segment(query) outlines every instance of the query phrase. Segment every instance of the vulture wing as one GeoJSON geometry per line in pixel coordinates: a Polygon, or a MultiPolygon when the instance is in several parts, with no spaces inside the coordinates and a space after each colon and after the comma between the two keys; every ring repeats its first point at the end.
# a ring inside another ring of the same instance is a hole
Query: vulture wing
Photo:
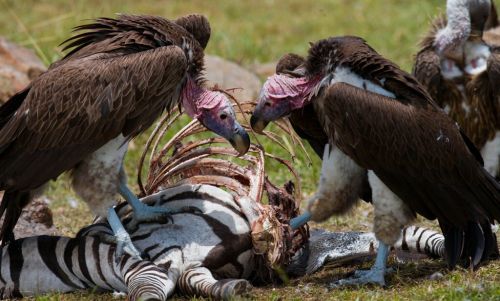
{"type": "Polygon", "coordinates": [[[183,80],[186,76],[187,62],[185,54],[182,49],[176,46],[163,46],[152,49],[130,53],[116,52],[104,52],[68,60],[61,64],[56,64],[32,83],[29,89],[15,96],[0,109],[0,167],[0,189],[5,190],[26,190],[35,188],[52,178],[69,169],[113,138],[121,134],[128,137],[132,137],[149,127],[165,108],[176,105],[183,80]]]}
{"type": "Polygon", "coordinates": [[[440,59],[438,55],[434,50],[430,48],[425,48],[418,53],[415,59],[415,62],[413,70],[413,74],[420,83],[426,87],[428,92],[432,96],[435,101],[439,102],[438,92],[442,83],[442,79],[440,63],[440,59]]]}
{"type": "Polygon", "coordinates": [[[324,126],[329,138],[362,167],[373,170],[387,186],[416,212],[430,219],[438,218],[441,222],[458,227],[465,227],[469,221],[486,222],[490,219],[500,219],[500,186],[481,166],[467,144],[455,123],[441,111],[431,106],[413,106],[407,102],[373,93],[344,83],[338,83],[329,86],[317,103],[324,126]]]}

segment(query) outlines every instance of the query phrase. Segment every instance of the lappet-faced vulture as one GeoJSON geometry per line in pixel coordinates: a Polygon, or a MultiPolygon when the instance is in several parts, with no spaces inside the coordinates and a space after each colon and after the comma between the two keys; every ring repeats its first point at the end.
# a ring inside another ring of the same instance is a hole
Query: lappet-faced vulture
{"type": "Polygon", "coordinates": [[[462,127],[467,135],[480,150],[484,159],[485,167],[491,174],[500,180],[500,28],[495,7],[489,0],[448,0],[447,5],[447,20],[439,16],[433,23],[433,27],[421,43],[421,49],[417,54],[413,71],[414,75],[427,89],[432,98],[462,127]],[[453,32],[462,33],[457,39],[453,32]]]}
{"type": "Polygon", "coordinates": [[[258,132],[262,131],[268,122],[286,116],[311,104],[315,113],[312,122],[319,121],[331,147],[325,149],[318,193],[311,201],[308,212],[303,215],[304,221],[311,217],[317,220],[326,218],[321,212],[326,203],[347,201],[341,195],[342,187],[349,191],[351,182],[343,180],[351,176],[349,172],[367,169],[375,210],[374,231],[380,242],[376,261],[371,270],[357,273],[353,278],[341,280],[339,284],[377,283],[383,285],[389,246],[398,239],[400,229],[412,220],[417,213],[429,219],[438,219],[444,234],[448,263],[451,268],[462,258],[474,267],[498,250],[490,225],[491,221],[500,219],[500,186],[482,166],[482,160],[479,152],[451,118],[437,106],[425,89],[415,78],[381,56],[362,39],[357,37],[347,36],[327,38],[312,44],[307,58],[297,72],[273,75],[264,84],[258,104],[251,119],[252,127],[258,132]]]}
{"type": "Polygon", "coordinates": [[[134,255],[138,255],[112,207],[116,193],[120,193],[133,207],[135,219],[139,221],[157,220],[168,218],[169,211],[143,205],[127,187],[122,164],[130,139],[147,129],[162,112],[181,105],[190,116],[197,119],[206,127],[230,141],[239,154],[245,153],[249,146],[249,136],[238,123],[231,105],[225,94],[202,87],[203,80],[204,49],[210,37],[210,24],[203,15],[190,15],[173,20],[152,16],[120,15],[116,18],[99,18],[93,23],[76,27],[76,31],[83,32],[67,40],[65,49],[72,49],[65,57],[54,63],[25,89],[14,96],[0,108],[0,189],[5,191],[0,209],[5,216],[0,236],[4,244],[13,239],[13,230],[22,209],[30,200],[36,190],[65,171],[71,170],[74,190],[84,199],[95,214],[108,217],[115,233],[119,252],[124,250],[134,255]]]}

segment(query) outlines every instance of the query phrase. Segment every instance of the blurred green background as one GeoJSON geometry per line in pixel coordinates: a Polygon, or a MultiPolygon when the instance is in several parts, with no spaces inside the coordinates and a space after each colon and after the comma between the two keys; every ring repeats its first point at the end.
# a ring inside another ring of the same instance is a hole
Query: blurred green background
{"type": "MultiPolygon", "coordinates": [[[[416,52],[419,40],[426,32],[433,17],[445,11],[445,1],[431,0],[369,0],[263,1],[198,1],[81,0],[77,1],[51,0],[0,0],[0,35],[34,50],[47,65],[64,55],[58,45],[71,35],[72,28],[93,18],[104,16],[111,17],[118,13],[149,14],[172,18],[195,12],[205,14],[211,22],[212,34],[206,52],[234,61],[251,70],[260,64],[274,62],[285,52],[306,53],[309,43],[325,37],[337,35],[357,35],[363,37],[382,55],[394,61],[407,71],[411,70],[413,56],[416,52]]],[[[323,280],[321,275],[294,282],[290,286],[273,290],[269,288],[258,289],[253,297],[262,300],[316,300],[320,299],[365,300],[500,300],[499,264],[491,265],[477,273],[466,271],[447,272],[442,264],[428,263],[428,265],[411,264],[399,270],[391,279],[391,287],[386,290],[377,288],[347,289],[334,292],[326,292],[321,283],[348,271],[336,269],[325,272],[323,280]],[[446,274],[443,279],[436,281],[427,280],[434,269],[446,274]],[[309,289],[300,289],[312,282],[309,289]]],[[[82,202],[76,201],[66,176],[62,176],[58,182],[51,184],[47,192],[58,228],[65,234],[72,234],[92,219],[88,209],[82,202]]],[[[321,226],[333,230],[369,230],[371,226],[371,206],[362,203],[349,216],[333,218],[321,226]]],[[[314,162],[311,166],[302,153],[294,162],[303,182],[304,197],[314,192],[319,174],[320,162],[310,150],[314,162]]],[[[131,185],[135,183],[135,169],[142,146],[147,138],[147,133],[136,139],[125,160],[131,185]]],[[[51,295],[37,300],[72,300],[104,298],[112,298],[108,295],[103,297],[86,293],[70,295],[51,295]]],[[[272,178],[282,181],[291,177],[285,170],[271,163],[270,174],[272,178]]],[[[265,149],[286,157],[286,153],[273,144],[264,142],[265,149]]]]}

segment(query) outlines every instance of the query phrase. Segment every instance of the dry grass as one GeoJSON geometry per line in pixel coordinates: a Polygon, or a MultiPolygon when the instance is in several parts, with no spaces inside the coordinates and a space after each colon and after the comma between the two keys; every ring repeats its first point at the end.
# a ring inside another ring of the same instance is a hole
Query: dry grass
{"type": "MultiPolygon", "coordinates": [[[[23,45],[34,49],[47,64],[63,55],[57,45],[68,37],[72,27],[81,24],[82,20],[102,16],[111,16],[116,13],[154,14],[172,18],[189,13],[197,12],[205,14],[210,20],[213,32],[207,51],[238,62],[248,67],[258,63],[273,62],[286,52],[306,53],[308,42],[333,35],[349,34],[362,36],[382,54],[398,63],[406,70],[410,70],[413,56],[417,49],[417,42],[427,29],[431,17],[444,10],[444,1],[430,0],[411,1],[399,0],[371,0],[263,1],[194,1],[80,0],[67,1],[63,0],[0,0],[0,34],[23,45]]],[[[326,291],[324,284],[351,272],[356,267],[326,268],[319,273],[299,280],[294,280],[285,286],[257,288],[250,298],[258,300],[390,300],[500,300],[500,263],[492,263],[476,272],[460,270],[447,272],[442,262],[424,261],[426,262],[399,265],[398,272],[389,279],[390,286],[386,289],[367,288],[326,291]],[[429,280],[429,275],[437,271],[443,273],[444,277],[438,280],[429,280]]],[[[52,201],[56,226],[69,236],[92,219],[87,207],[76,199],[68,184],[67,178],[63,176],[55,183],[51,184],[47,194],[52,201]]],[[[351,215],[332,219],[320,226],[331,230],[369,230],[371,226],[371,207],[362,203],[351,215]]],[[[319,170],[319,160],[314,157],[312,166],[301,154],[294,162],[302,177],[305,196],[314,191],[319,170]]],[[[91,292],[39,297],[35,300],[112,300],[111,294],[97,295],[91,292]]],[[[135,168],[141,147],[146,138],[142,136],[136,139],[126,159],[126,167],[130,174],[129,183],[135,184],[135,168]]],[[[283,170],[269,162],[270,176],[275,179],[282,180],[291,177],[283,170]]],[[[265,148],[275,153],[285,154],[275,146],[267,142],[265,148]]]]}

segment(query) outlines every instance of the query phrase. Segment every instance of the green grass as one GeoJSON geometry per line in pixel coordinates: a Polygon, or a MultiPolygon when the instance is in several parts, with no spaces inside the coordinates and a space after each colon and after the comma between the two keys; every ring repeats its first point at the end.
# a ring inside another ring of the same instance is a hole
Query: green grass
{"type": "MultiPolygon", "coordinates": [[[[106,1],[94,0],[69,1],[63,0],[0,0],[0,34],[16,42],[33,49],[47,64],[62,56],[61,48],[57,46],[70,35],[71,28],[89,19],[101,16],[112,16],[116,13],[154,14],[172,18],[193,12],[204,13],[210,20],[213,34],[206,52],[232,60],[248,67],[261,63],[274,62],[285,52],[307,53],[308,42],[329,36],[346,34],[363,36],[381,54],[394,61],[406,70],[410,70],[419,39],[427,31],[431,17],[444,10],[444,1],[374,0],[353,0],[279,1],[275,0],[257,1],[168,1],[110,0],[106,1]]],[[[356,267],[326,268],[316,275],[293,281],[285,286],[257,288],[251,298],[261,300],[337,300],[500,300],[500,263],[492,263],[476,272],[460,270],[449,273],[441,262],[425,261],[417,264],[402,264],[396,274],[390,277],[389,289],[367,288],[326,291],[323,284],[344,275],[356,267]],[[444,277],[433,282],[427,277],[437,271],[443,272],[444,277]]],[[[56,224],[65,234],[72,235],[82,226],[90,222],[92,218],[86,205],[78,201],[77,208],[70,208],[68,200],[76,198],[70,188],[67,177],[63,175],[58,182],[52,183],[46,193],[51,200],[56,224]]],[[[351,215],[331,219],[320,226],[332,230],[370,230],[372,213],[370,206],[362,204],[351,215]]],[[[295,161],[295,166],[300,172],[305,197],[314,191],[319,171],[319,160],[314,157],[312,167],[301,153],[295,161]]],[[[141,148],[147,137],[144,135],[136,139],[126,159],[126,167],[129,172],[129,182],[135,185],[135,169],[141,148]]],[[[35,300],[112,300],[111,294],[99,295],[85,292],[79,293],[39,297],[35,300]]],[[[269,161],[268,170],[271,177],[281,182],[291,177],[286,170],[269,161]]],[[[266,149],[279,154],[286,154],[272,143],[265,143],[266,149]]]]}

